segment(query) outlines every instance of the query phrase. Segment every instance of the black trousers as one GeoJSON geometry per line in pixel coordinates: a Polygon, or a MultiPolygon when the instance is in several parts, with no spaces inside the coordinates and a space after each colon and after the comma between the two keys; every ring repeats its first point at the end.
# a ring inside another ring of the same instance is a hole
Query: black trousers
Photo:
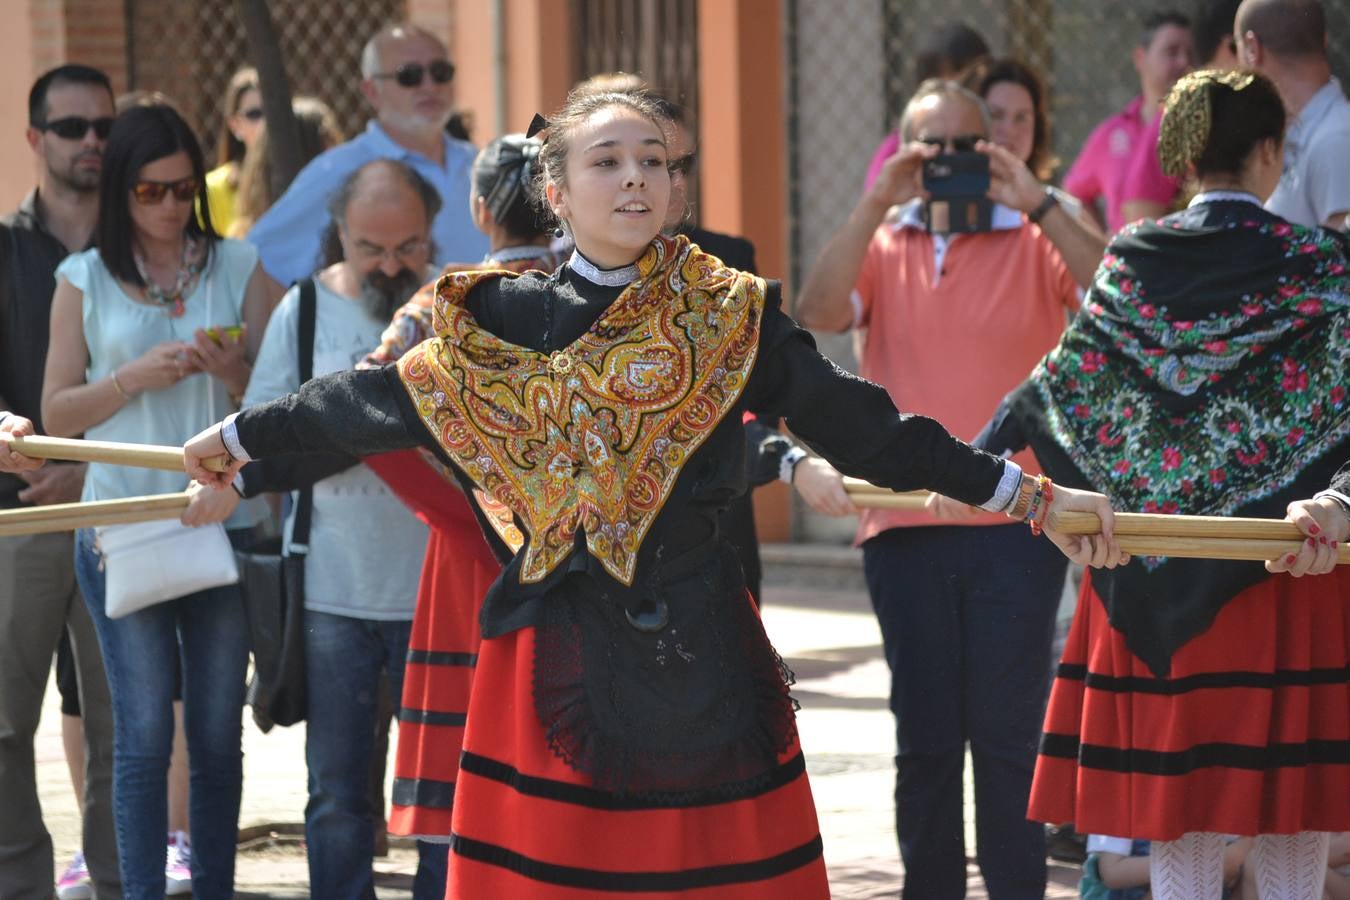
{"type": "Polygon", "coordinates": [[[891,529],[864,543],[865,572],[892,676],[890,705],[897,722],[896,828],[906,873],[905,900],[945,900],[964,897],[966,888],[963,801],[965,746],[970,744],[975,789],[977,857],[991,900],[1040,900],[1047,886],[1043,827],[1025,817],[1050,674],[1053,630],[1067,567],[1065,559],[1048,539],[1034,537],[1024,525],[988,526],[926,526],[891,529]]]}

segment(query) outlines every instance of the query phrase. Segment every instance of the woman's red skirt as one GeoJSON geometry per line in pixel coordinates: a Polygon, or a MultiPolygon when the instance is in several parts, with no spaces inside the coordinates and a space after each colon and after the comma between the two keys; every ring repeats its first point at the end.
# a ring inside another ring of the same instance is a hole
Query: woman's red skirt
{"type": "Polygon", "coordinates": [[[800,748],[796,741],[781,757],[769,783],[753,794],[729,801],[721,797],[690,798],[684,805],[662,805],[597,789],[589,779],[552,754],[534,709],[531,691],[535,632],[531,627],[482,643],[454,808],[448,899],[525,898],[532,900],[577,900],[612,895],[641,900],[686,896],[709,900],[815,900],[829,896],[818,825],[800,748]]]}
{"type": "Polygon", "coordinates": [[[451,834],[451,816],[469,701],[481,639],[478,620],[482,600],[500,568],[483,537],[466,497],[413,450],[369,457],[366,462],[430,527],[406,664],[400,709],[389,832],[445,842],[451,834]]]}
{"type": "Polygon", "coordinates": [[[1052,823],[1073,823],[1079,832],[1168,841],[1193,830],[1243,835],[1350,830],[1350,567],[1340,567],[1330,575],[1297,579],[1277,574],[1247,589],[1224,606],[1209,629],[1182,647],[1173,657],[1170,677],[1159,680],[1126,646],[1123,635],[1110,626],[1104,606],[1085,577],[1065,652],[1052,690],[1030,799],[1029,818],[1052,823]]]}

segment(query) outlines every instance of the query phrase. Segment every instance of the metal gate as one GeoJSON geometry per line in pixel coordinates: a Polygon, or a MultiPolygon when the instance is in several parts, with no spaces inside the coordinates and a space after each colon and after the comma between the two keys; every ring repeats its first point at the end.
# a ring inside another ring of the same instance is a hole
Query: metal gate
{"type": "MultiPolygon", "coordinates": [[[[215,144],[225,113],[220,106],[228,81],[236,69],[249,64],[244,32],[231,0],[126,0],[128,83],[135,90],[157,90],[167,95],[193,126],[208,155],[215,144]]],[[[293,93],[314,95],[332,107],[346,135],[363,130],[369,111],[360,93],[359,56],[366,39],[383,25],[406,17],[407,0],[364,0],[358,3],[327,0],[270,0],[271,15],[277,28],[293,93]]]]}

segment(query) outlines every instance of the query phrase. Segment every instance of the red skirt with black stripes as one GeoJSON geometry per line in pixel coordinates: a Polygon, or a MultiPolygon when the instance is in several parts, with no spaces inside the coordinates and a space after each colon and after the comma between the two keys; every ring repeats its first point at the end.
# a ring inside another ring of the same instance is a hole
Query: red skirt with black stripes
{"type": "Polygon", "coordinates": [[[1242,592],[1223,607],[1210,628],[1175,653],[1169,678],[1159,679],[1127,648],[1122,634],[1111,627],[1103,604],[1085,578],[1065,652],[1051,695],[1030,799],[1029,818],[1055,824],[1073,822],[1078,832],[1170,841],[1189,831],[1206,831],[1241,835],[1350,830],[1350,579],[1350,567],[1340,567],[1330,575],[1297,579],[1275,575],[1242,592]]]}
{"type": "Polygon", "coordinates": [[[530,900],[579,900],[611,895],[640,900],[688,896],[709,900],[815,900],[829,896],[818,825],[800,748],[796,740],[781,756],[769,780],[741,793],[726,785],[680,798],[679,805],[602,791],[551,752],[535,710],[532,695],[535,630],[528,628],[482,642],[454,808],[448,899],[523,898],[530,900]]]}
{"type": "Polygon", "coordinates": [[[463,494],[414,450],[370,456],[365,462],[430,526],[409,647],[401,702],[389,825],[390,833],[447,841],[451,833],[451,816],[469,701],[481,639],[478,618],[482,600],[500,569],[463,494]]]}

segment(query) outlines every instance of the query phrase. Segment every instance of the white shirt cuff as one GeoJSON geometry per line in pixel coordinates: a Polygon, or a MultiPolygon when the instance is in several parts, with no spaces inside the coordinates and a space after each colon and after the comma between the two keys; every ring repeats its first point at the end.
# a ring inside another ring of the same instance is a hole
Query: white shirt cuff
{"type": "Polygon", "coordinates": [[[252,459],[240,443],[235,423],[238,412],[227,415],[222,424],[221,436],[228,453],[237,461],[248,462],[252,459]]]}
{"type": "Polygon", "coordinates": [[[0,424],[2,424],[7,420],[16,417],[11,412],[0,410],[0,424]]]}
{"type": "Polygon", "coordinates": [[[1312,499],[1316,500],[1329,497],[1339,502],[1345,509],[1348,515],[1350,515],[1350,496],[1342,492],[1330,489],[1317,492],[1312,499]]]}
{"type": "Polygon", "coordinates": [[[1005,460],[1004,471],[994,494],[989,500],[980,505],[982,509],[992,512],[1005,512],[1014,503],[1021,481],[1023,472],[1019,465],[1009,460],[1005,460]]]}

